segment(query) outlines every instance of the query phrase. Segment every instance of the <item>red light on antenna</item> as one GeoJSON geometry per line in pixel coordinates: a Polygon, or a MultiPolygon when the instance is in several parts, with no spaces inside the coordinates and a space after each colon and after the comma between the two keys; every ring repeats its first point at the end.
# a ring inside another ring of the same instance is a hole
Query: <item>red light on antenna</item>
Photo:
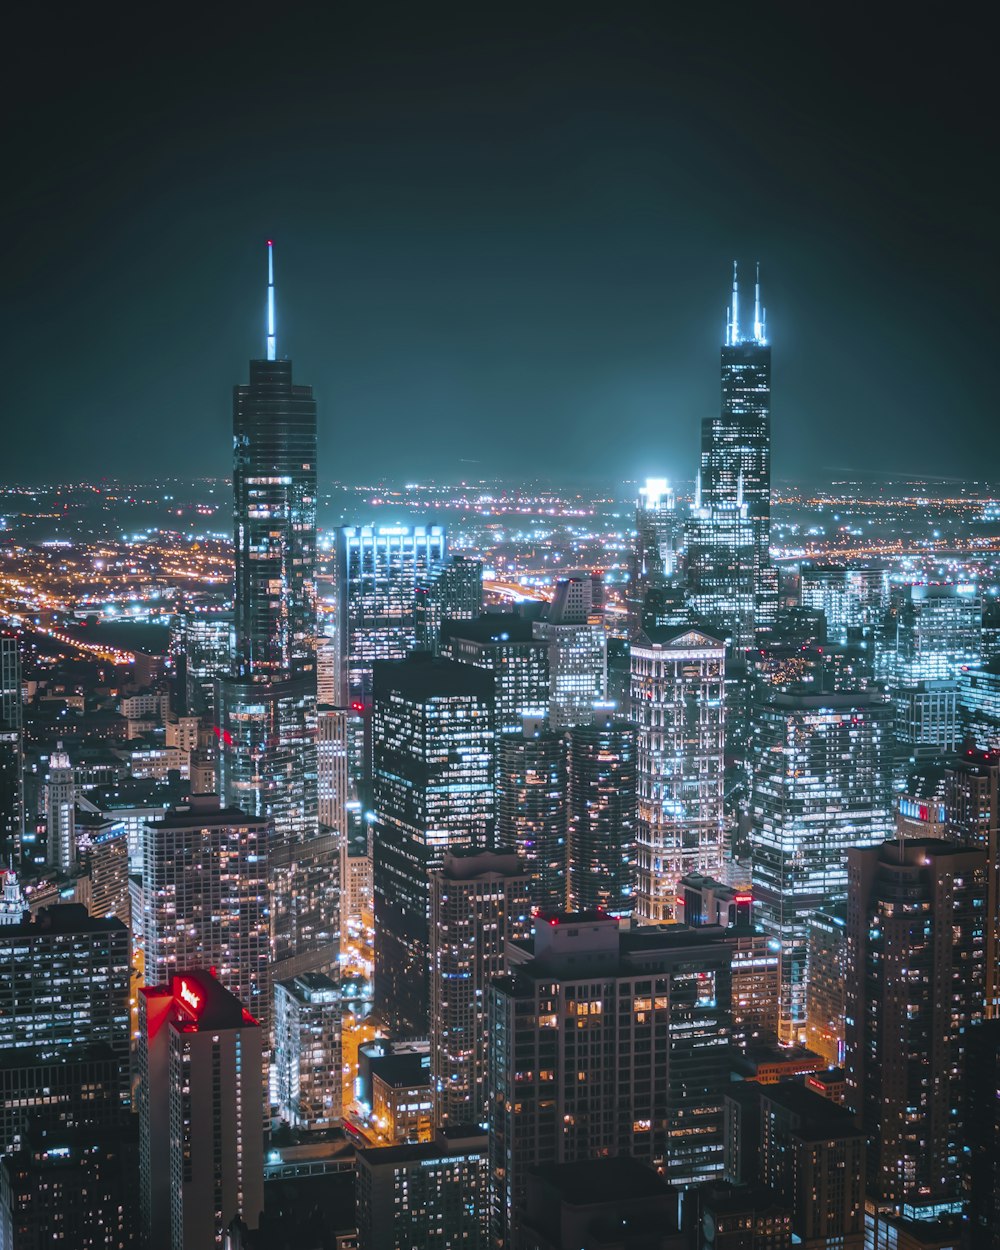
{"type": "Polygon", "coordinates": [[[269,239],[268,241],[267,239],[267,244],[269,247],[273,246],[273,241],[269,239]]]}

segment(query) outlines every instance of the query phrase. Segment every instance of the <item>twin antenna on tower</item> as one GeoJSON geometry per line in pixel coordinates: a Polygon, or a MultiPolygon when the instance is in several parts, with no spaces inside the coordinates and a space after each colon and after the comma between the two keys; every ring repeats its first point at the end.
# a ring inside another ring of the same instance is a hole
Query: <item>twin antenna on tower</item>
{"type": "MultiPolygon", "coordinates": [[[[734,259],[733,268],[733,280],[731,304],[727,309],[725,345],[734,346],[748,340],[741,335],[739,325],[739,289],[737,267],[737,263],[734,259]]],[[[761,307],[760,298],[759,261],[756,265],[753,330],[752,341],[760,345],[766,344],[766,309],[761,307]]]]}
{"type": "Polygon", "coordinates": [[[273,240],[267,240],[268,256],[268,277],[266,327],[266,360],[271,361],[276,360],[275,310],[274,295],[273,240]]]}

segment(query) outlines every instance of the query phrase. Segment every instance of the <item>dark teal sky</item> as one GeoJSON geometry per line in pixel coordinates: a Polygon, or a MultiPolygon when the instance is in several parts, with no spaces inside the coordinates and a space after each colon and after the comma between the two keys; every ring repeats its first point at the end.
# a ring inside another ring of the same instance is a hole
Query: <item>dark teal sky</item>
{"type": "Polygon", "coordinates": [[[944,16],[925,26],[914,7],[884,8],[882,29],[860,7],[581,5],[344,5],[204,12],[83,9],[10,32],[5,92],[10,190],[0,199],[5,255],[3,480],[227,472],[230,454],[230,389],[263,346],[264,239],[276,238],[280,348],[320,400],[322,478],[543,473],[561,477],[694,473],[698,421],[718,408],[718,351],[732,257],[761,261],[774,353],[774,463],[777,476],[820,475],[839,467],[1000,475],[989,289],[996,277],[991,72],[981,34],[944,16]]]}

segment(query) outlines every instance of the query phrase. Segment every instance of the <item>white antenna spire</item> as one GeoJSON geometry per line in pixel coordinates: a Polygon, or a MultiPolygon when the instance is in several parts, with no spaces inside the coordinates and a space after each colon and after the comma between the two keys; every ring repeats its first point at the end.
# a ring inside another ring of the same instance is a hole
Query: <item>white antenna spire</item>
{"type": "Polygon", "coordinates": [[[274,299],[273,240],[267,240],[268,254],[267,319],[266,360],[271,361],[276,360],[275,312],[274,299]]]}
{"type": "Polygon", "coordinates": [[[699,467],[696,477],[693,508],[695,512],[700,512],[702,505],[702,484],[701,471],[699,467]]]}
{"type": "Polygon", "coordinates": [[[737,507],[742,508],[744,501],[743,497],[744,489],[744,477],[742,467],[741,467],[738,474],[737,487],[737,507]]]}
{"type": "Polygon", "coordinates": [[[734,259],[733,270],[732,304],[731,311],[731,322],[730,345],[737,345],[740,341],[738,307],[739,296],[738,287],[737,263],[734,259]]]}
{"type": "Polygon", "coordinates": [[[754,339],[759,344],[763,343],[764,338],[760,299],[759,262],[756,262],[755,290],[754,313],[754,339]]]}

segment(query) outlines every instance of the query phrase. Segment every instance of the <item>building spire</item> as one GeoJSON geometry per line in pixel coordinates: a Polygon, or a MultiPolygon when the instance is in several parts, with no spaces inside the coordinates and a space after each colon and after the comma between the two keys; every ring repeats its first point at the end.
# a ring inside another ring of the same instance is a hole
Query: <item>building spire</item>
{"type": "Polygon", "coordinates": [[[754,316],[754,340],[759,344],[764,343],[764,334],[762,314],[760,300],[759,261],[756,264],[755,287],[754,316]]]}
{"type": "Polygon", "coordinates": [[[274,301],[273,240],[267,240],[268,254],[267,319],[266,358],[269,362],[276,360],[275,310],[274,301]]]}
{"type": "Polygon", "coordinates": [[[729,337],[730,345],[736,346],[740,341],[738,307],[739,297],[737,263],[734,259],[733,268],[733,280],[729,337]]]}

